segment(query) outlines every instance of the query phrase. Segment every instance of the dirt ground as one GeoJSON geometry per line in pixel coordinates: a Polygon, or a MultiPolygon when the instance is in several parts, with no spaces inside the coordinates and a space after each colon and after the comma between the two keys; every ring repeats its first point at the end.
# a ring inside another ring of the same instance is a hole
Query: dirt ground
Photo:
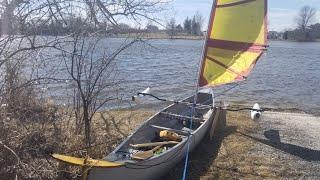
{"type": "MultiPolygon", "coordinates": [[[[249,113],[228,113],[227,118],[227,126],[223,134],[216,136],[214,141],[204,140],[199,146],[191,155],[189,170],[188,179],[320,179],[320,118],[305,114],[272,112],[268,112],[263,114],[262,119],[258,121],[252,121],[249,117],[249,113]]],[[[165,179],[181,179],[183,162],[180,165],[166,176],[165,179]]]]}

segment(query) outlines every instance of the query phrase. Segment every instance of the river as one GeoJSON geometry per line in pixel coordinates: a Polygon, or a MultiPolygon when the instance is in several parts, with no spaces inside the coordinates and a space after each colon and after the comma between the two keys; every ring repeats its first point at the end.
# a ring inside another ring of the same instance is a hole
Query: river
{"type": "MultiPolygon", "coordinates": [[[[295,109],[304,111],[310,113],[320,113],[320,43],[304,43],[277,41],[271,41],[267,53],[260,60],[251,74],[246,81],[241,82],[236,85],[233,84],[213,89],[218,99],[231,103],[250,105],[257,103],[264,107],[271,107],[285,109],[295,109]]],[[[130,48],[119,57],[118,64],[120,75],[127,82],[122,86],[126,94],[133,94],[150,86],[153,93],[165,98],[178,99],[191,95],[195,92],[195,85],[199,61],[202,49],[202,41],[192,40],[152,40],[148,42],[153,46],[143,45],[138,45],[130,48]]],[[[148,104],[153,102],[148,100],[148,104]]],[[[158,104],[155,100],[154,104],[158,104]]]]}
{"type": "MultiPolygon", "coordinates": [[[[320,43],[303,43],[279,41],[270,41],[268,50],[258,62],[256,66],[246,81],[235,84],[214,88],[216,98],[231,104],[239,104],[251,106],[255,103],[259,103],[263,107],[269,107],[304,111],[308,113],[316,114],[320,114],[320,43]]],[[[150,87],[152,93],[161,97],[176,100],[180,100],[195,93],[197,74],[199,64],[202,51],[203,41],[199,40],[148,40],[147,43],[138,43],[126,50],[117,57],[116,66],[117,78],[121,81],[119,93],[125,99],[130,99],[131,96],[144,89],[150,87]]],[[[101,39],[101,48],[111,50],[117,47],[122,43],[123,39],[108,39],[101,39]]],[[[149,107],[159,109],[166,105],[152,99],[145,99],[139,105],[144,108],[149,107]]],[[[71,98],[60,98],[67,95],[66,91],[58,87],[53,89],[52,95],[57,99],[69,99],[71,98]]],[[[116,107],[112,104],[107,107],[116,107]]],[[[126,103],[121,107],[130,105],[126,103]]],[[[70,90],[69,97],[72,92],[70,90]]]]}

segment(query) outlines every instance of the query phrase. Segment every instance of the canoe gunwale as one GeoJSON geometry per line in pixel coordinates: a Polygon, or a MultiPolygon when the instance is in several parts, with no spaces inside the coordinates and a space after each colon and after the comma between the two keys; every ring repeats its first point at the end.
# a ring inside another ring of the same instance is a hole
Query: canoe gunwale
{"type": "MultiPolygon", "coordinates": [[[[201,141],[196,135],[202,130],[205,125],[207,129],[210,124],[212,117],[214,106],[206,105],[202,106],[198,106],[204,108],[201,110],[208,110],[203,114],[202,121],[203,123],[198,126],[195,130],[191,131],[188,136],[182,137],[182,141],[178,144],[169,149],[165,152],[159,155],[156,155],[148,159],[140,161],[127,160],[123,161],[113,161],[119,163],[124,163],[124,166],[121,168],[134,169],[147,169],[156,166],[164,164],[171,164],[173,159],[174,161],[176,156],[184,152],[188,141],[195,145],[201,141]]],[[[173,103],[159,111],[145,121],[118,146],[107,156],[103,159],[109,160],[108,157],[110,155],[115,154],[121,150],[132,138],[135,135],[143,128],[150,125],[151,120],[160,116],[161,116],[161,112],[162,113],[176,105],[179,105],[179,103],[173,103]]],[[[191,96],[181,101],[181,102],[186,101],[194,96],[191,96]]],[[[180,105],[188,105],[190,104],[180,103],[180,105]]],[[[202,93],[205,94],[210,95],[212,94],[202,93]]],[[[113,168],[117,170],[117,167],[113,168]]],[[[202,109],[195,107],[200,110],[202,109]]]]}

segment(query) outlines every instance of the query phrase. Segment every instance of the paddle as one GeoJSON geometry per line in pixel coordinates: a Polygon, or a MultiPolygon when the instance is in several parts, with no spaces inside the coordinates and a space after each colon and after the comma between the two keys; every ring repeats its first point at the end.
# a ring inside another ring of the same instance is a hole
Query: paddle
{"type": "Polygon", "coordinates": [[[111,162],[104,160],[99,160],[88,158],[89,159],[83,158],[78,158],[64,155],[56,154],[52,154],[52,157],[63,162],[73,165],[80,166],[98,167],[105,168],[110,168],[124,166],[124,164],[120,163],[111,162]]]}
{"type": "Polygon", "coordinates": [[[135,154],[132,155],[132,158],[136,160],[145,160],[151,158],[154,154],[154,152],[161,148],[163,145],[160,145],[148,151],[139,152],[135,154]]]}

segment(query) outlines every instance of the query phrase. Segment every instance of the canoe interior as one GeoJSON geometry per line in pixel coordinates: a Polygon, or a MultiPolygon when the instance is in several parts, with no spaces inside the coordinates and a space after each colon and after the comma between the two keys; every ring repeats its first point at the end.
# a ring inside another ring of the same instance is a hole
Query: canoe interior
{"type": "MultiPolygon", "coordinates": [[[[106,158],[111,161],[126,162],[136,162],[130,158],[130,153],[131,155],[133,150],[130,144],[140,144],[144,143],[157,142],[162,141],[159,138],[159,133],[162,130],[151,126],[159,126],[176,130],[186,132],[193,132],[197,130],[201,126],[201,122],[208,120],[202,116],[208,113],[211,108],[208,106],[212,105],[212,98],[211,94],[199,93],[198,98],[197,104],[208,105],[204,107],[196,107],[194,115],[194,120],[193,125],[191,130],[190,127],[190,117],[192,110],[192,104],[174,104],[168,107],[157,114],[147,121],[134,133],[126,140],[112,153],[106,158]]],[[[193,102],[194,97],[193,96],[181,101],[184,102],[193,102]]],[[[143,150],[148,150],[147,148],[143,150]]]]}

